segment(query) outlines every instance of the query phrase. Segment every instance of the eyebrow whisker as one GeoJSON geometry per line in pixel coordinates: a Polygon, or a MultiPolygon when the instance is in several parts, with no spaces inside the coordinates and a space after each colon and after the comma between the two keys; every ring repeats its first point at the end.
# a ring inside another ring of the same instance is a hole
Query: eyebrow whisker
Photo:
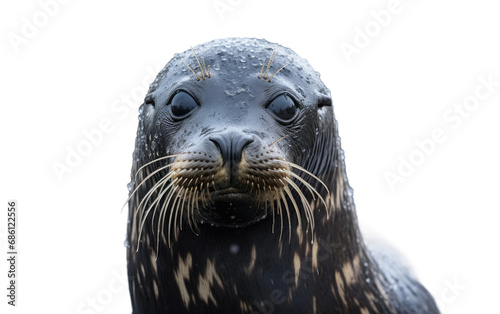
{"type": "Polygon", "coordinates": [[[201,79],[192,68],[183,61],[181,60],[182,63],[190,70],[191,70],[191,71],[196,77],[198,81],[201,79]]]}
{"type": "Polygon", "coordinates": [[[264,79],[268,78],[267,77],[268,72],[271,65],[274,61],[275,58],[277,54],[277,50],[273,50],[273,52],[268,62],[268,63],[265,74],[264,75],[264,79]]]}
{"type": "Polygon", "coordinates": [[[271,78],[279,72],[284,68],[290,64],[292,63],[290,62],[286,64],[280,68],[266,80],[269,82],[270,82],[271,78]]]}
{"type": "Polygon", "coordinates": [[[196,53],[192,47],[191,48],[191,49],[197,61],[199,66],[202,73],[202,79],[205,80],[205,76],[202,66],[196,53]]]}

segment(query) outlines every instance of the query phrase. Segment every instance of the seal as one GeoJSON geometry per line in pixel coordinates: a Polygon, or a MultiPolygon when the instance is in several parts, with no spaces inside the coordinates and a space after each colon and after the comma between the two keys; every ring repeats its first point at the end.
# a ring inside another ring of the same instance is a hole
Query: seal
{"type": "Polygon", "coordinates": [[[129,217],[126,241],[129,283],[133,313],[439,313],[433,298],[398,259],[386,250],[365,243],[358,226],[352,190],[349,184],[330,92],[308,62],[289,49],[260,39],[229,38],[204,43],[174,56],[154,80],[141,107],[129,191],[129,217]]]}

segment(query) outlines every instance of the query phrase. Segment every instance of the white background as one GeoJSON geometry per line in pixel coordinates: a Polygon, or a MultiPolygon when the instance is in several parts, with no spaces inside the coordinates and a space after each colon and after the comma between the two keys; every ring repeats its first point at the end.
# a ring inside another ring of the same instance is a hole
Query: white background
{"type": "Polygon", "coordinates": [[[209,40],[232,36],[265,38],[291,48],[311,63],[331,90],[346,157],[348,175],[354,191],[359,220],[365,232],[394,246],[408,259],[418,277],[437,299],[444,313],[491,313],[497,309],[500,275],[498,268],[500,151],[499,147],[500,87],[496,88],[465,115],[459,127],[442,117],[456,105],[462,106],[464,99],[473,100],[477,87],[484,94],[487,90],[481,87],[480,77],[500,82],[500,6],[486,0],[460,1],[401,0],[382,27],[372,13],[391,7],[391,0],[330,2],[320,1],[207,0],[203,1],[69,1],[50,7],[50,17],[42,8],[50,0],[3,2],[0,9],[1,162],[0,201],[5,209],[10,198],[19,201],[18,308],[6,306],[7,265],[6,260],[6,210],[1,211],[0,313],[130,313],[123,242],[125,238],[126,210],[120,211],[126,199],[137,123],[137,109],[153,76],[175,53],[209,40]],[[69,150],[85,145],[84,132],[94,132],[106,121],[111,124],[110,131],[91,147],[91,151],[58,179],[53,164],[65,164],[69,150]],[[398,175],[399,157],[408,160],[411,155],[419,164],[391,189],[385,177],[388,172],[398,175]],[[430,138],[435,129],[441,129],[446,138],[423,156],[415,141],[430,138]],[[347,58],[340,46],[358,44],[358,50],[347,58]],[[362,42],[360,32],[368,36],[362,42]]]}

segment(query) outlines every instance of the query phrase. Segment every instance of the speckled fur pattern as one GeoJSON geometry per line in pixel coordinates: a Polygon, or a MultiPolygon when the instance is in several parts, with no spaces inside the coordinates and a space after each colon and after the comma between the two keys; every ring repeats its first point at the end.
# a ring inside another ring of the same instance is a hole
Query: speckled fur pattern
{"type": "Polygon", "coordinates": [[[202,44],[175,56],[156,77],[141,107],[130,183],[129,216],[127,236],[127,255],[130,292],[134,314],[175,313],[439,313],[431,295],[407,270],[390,256],[367,246],[359,230],[352,191],[347,180],[345,162],[329,90],[307,61],[289,49],[260,39],[242,38],[227,38],[202,44]],[[285,92],[292,96],[297,104],[297,117],[289,124],[278,122],[266,108],[271,99],[285,92]],[[214,143],[222,138],[236,144],[241,137],[248,137],[237,170],[223,165],[220,151],[214,143]],[[173,118],[168,103],[177,90],[186,91],[196,99],[198,107],[183,120],[173,118]],[[250,195],[243,201],[221,209],[220,203],[211,199],[220,187],[226,188],[232,184],[250,195]],[[167,204],[164,209],[152,210],[152,204],[159,194],[158,204],[167,204]],[[163,179],[166,184],[164,197],[156,184],[163,179]],[[231,170],[241,174],[228,182],[231,170]],[[286,216],[284,203],[291,209],[286,216]],[[290,192],[278,197],[289,186],[290,192]],[[255,188],[259,182],[267,189],[255,188]],[[189,171],[195,171],[191,178],[186,177],[189,171]],[[299,196],[306,195],[306,205],[299,196]],[[267,70],[269,64],[268,75],[259,74],[267,70]],[[306,216],[309,205],[311,217],[306,216]],[[206,200],[199,196],[206,192],[206,200]],[[273,185],[268,182],[286,182],[273,185]]]}

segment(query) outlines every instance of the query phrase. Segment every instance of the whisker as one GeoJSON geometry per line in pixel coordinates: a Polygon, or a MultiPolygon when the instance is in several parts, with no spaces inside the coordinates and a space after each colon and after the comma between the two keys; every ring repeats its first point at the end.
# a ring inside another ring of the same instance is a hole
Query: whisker
{"type": "Polygon", "coordinates": [[[277,53],[277,50],[273,50],[273,51],[270,58],[267,66],[266,71],[264,75],[264,79],[268,78],[267,77],[268,71],[271,65],[274,61],[275,57],[277,53]]]}
{"type": "MultiPolygon", "coordinates": [[[[165,191],[161,193],[143,214],[141,218],[137,219],[139,220],[139,228],[138,243],[138,247],[139,249],[139,244],[142,236],[142,232],[147,218],[150,212],[152,207],[162,198],[165,193],[169,191],[171,183],[165,191]]],[[[152,218],[152,224],[154,220],[154,214],[152,218]]],[[[156,209],[156,205],[155,208],[154,213],[155,215],[156,209]]],[[[143,201],[145,200],[144,198],[143,201]]]]}
{"type": "MultiPolygon", "coordinates": [[[[163,234],[164,227],[165,223],[165,217],[168,207],[169,204],[174,194],[179,186],[175,186],[169,193],[166,200],[161,209],[159,216],[157,232],[158,232],[157,237],[157,246],[159,246],[160,240],[160,229],[162,234],[163,234]]],[[[170,232],[168,235],[169,238],[168,243],[169,248],[170,246],[170,232]]],[[[172,213],[172,211],[170,211],[170,216],[172,213]]]]}
{"type": "MultiPolygon", "coordinates": [[[[173,163],[166,165],[157,169],[150,174],[139,183],[133,191],[132,191],[122,207],[122,211],[125,206],[130,200],[133,196],[144,183],[150,178],[157,173],[161,171],[170,167],[173,163]]],[[[140,170],[139,169],[136,173],[134,181],[137,177],[137,173],[138,174],[140,170]]],[[[140,168],[142,169],[144,166],[140,168]]]]}
{"type": "Polygon", "coordinates": [[[286,138],[288,136],[286,135],[276,140],[272,143],[269,145],[267,146],[270,147],[274,145],[280,141],[286,138]]]}
{"type": "Polygon", "coordinates": [[[302,178],[296,174],[292,172],[289,173],[289,174],[298,180],[307,187],[313,198],[313,200],[316,200],[315,195],[315,193],[318,197],[318,198],[323,204],[324,205],[327,212],[327,219],[328,217],[328,207],[324,199],[318,191],[306,181],[302,178]]]}
{"type": "Polygon", "coordinates": [[[202,79],[195,73],[195,72],[192,68],[183,61],[181,60],[182,63],[190,70],[191,70],[191,71],[196,77],[198,81],[202,79]]]}
{"type": "Polygon", "coordinates": [[[286,160],[282,160],[280,161],[290,166],[291,167],[301,171],[307,174],[316,180],[326,189],[327,193],[328,194],[329,194],[329,190],[325,183],[320,179],[316,176],[307,170],[300,166],[291,162],[285,161],[286,160]]]}
{"type": "MultiPolygon", "coordinates": [[[[258,195],[257,200],[258,200],[257,207],[258,208],[260,208],[261,200],[261,195],[260,186],[258,182],[257,184],[257,197],[258,195]]],[[[252,184],[253,186],[253,183],[252,184]]]]}
{"type": "MultiPolygon", "coordinates": [[[[167,235],[168,241],[168,245],[170,248],[171,241],[171,237],[172,217],[175,217],[175,215],[177,215],[178,202],[179,198],[179,193],[176,193],[174,197],[173,196],[173,201],[171,207],[169,208],[170,210],[168,222],[167,235]]],[[[178,186],[180,191],[183,188],[178,186]]],[[[174,219],[174,229],[175,227],[175,218],[174,219]]],[[[162,227],[162,233],[164,229],[162,227]]],[[[175,233],[175,230],[172,231],[175,233]]]]}
{"type": "Polygon", "coordinates": [[[173,184],[173,182],[171,182],[167,187],[165,191],[163,191],[163,188],[165,184],[163,184],[159,193],[159,195],[151,205],[148,209],[148,214],[152,207],[153,205],[156,207],[154,207],[152,215],[151,228],[153,231],[154,233],[154,217],[156,216],[156,212],[159,206],[160,202],[159,202],[168,191],[171,187],[173,184]],[[155,204],[156,202],[156,206],[155,204]]]}
{"type": "Polygon", "coordinates": [[[290,64],[292,63],[290,62],[286,64],[280,68],[266,80],[269,82],[271,82],[271,78],[279,72],[284,68],[290,64]]]}
{"type": "Polygon", "coordinates": [[[135,211],[134,214],[137,214],[149,200],[152,195],[158,188],[161,184],[161,186],[167,182],[173,175],[173,173],[172,172],[168,172],[166,176],[161,179],[145,194],[143,198],[140,202],[135,211]]]}
{"type": "MultiPolygon", "coordinates": [[[[286,210],[288,222],[288,228],[289,240],[289,244],[291,241],[291,220],[290,213],[287,201],[284,192],[283,194],[283,190],[280,190],[280,194],[281,198],[282,199],[286,210]]],[[[280,180],[281,182],[281,179],[280,180]]]]}
{"type": "Polygon", "coordinates": [[[291,192],[287,185],[283,189],[289,198],[292,203],[293,206],[297,216],[298,221],[298,225],[301,229],[302,225],[302,221],[300,212],[291,192]]]}
{"type": "MultiPolygon", "coordinates": [[[[183,188],[181,185],[181,187],[178,194],[177,195],[177,199],[179,200],[176,204],[175,213],[173,223],[174,221],[174,235],[176,235],[175,231],[177,230],[176,226],[179,207],[181,204],[181,199],[183,204],[184,200],[183,196],[185,192],[184,186],[183,188]]],[[[179,220],[179,229],[181,224],[182,219],[181,217],[179,220]]],[[[175,236],[175,240],[177,240],[177,236],[175,236]]]]}
{"type": "Polygon", "coordinates": [[[286,183],[287,182],[295,189],[299,196],[301,200],[308,225],[306,232],[309,230],[309,226],[311,227],[311,231],[313,231],[314,227],[314,217],[312,211],[312,209],[306,198],[300,189],[291,179],[287,178],[285,178],[286,183]]]}
{"type": "MultiPolygon", "coordinates": [[[[197,190],[199,189],[196,187],[195,191],[195,195],[194,199],[195,203],[195,206],[199,214],[199,201],[198,194],[201,192],[197,190]]],[[[196,223],[196,220],[193,221],[196,223]]]]}
{"type": "Polygon", "coordinates": [[[183,195],[181,196],[182,198],[181,210],[179,220],[179,227],[182,232],[183,221],[184,205],[187,198],[188,191],[187,187],[184,191],[183,195]]]}
{"type": "Polygon", "coordinates": [[[193,187],[191,186],[188,192],[187,199],[187,208],[186,210],[187,214],[187,218],[188,224],[191,230],[195,233],[197,232],[194,232],[191,220],[191,204],[193,193],[193,187]]]}
{"type": "Polygon", "coordinates": [[[271,190],[271,187],[269,187],[270,193],[269,191],[270,195],[271,201],[270,199],[272,213],[272,217],[273,221],[272,226],[272,232],[274,235],[275,218],[275,213],[274,198],[274,194],[271,190]]]}
{"type": "Polygon", "coordinates": [[[261,79],[262,77],[262,73],[267,59],[265,58],[263,63],[262,66],[260,73],[258,77],[258,79],[261,79]]]}
{"type": "MultiPolygon", "coordinates": [[[[143,198],[137,207],[134,213],[134,218],[138,219],[142,229],[144,222],[148,215],[151,208],[154,204],[160,200],[164,193],[160,192],[162,191],[164,186],[167,182],[171,176],[172,175],[167,175],[167,176],[158,181],[148,192],[143,198]],[[151,206],[145,211],[142,211],[145,209],[145,205],[148,203],[151,197],[160,187],[162,188],[158,194],[159,194],[151,206]],[[137,218],[137,216],[140,211],[142,212],[141,216],[144,216],[140,218],[137,218]]],[[[171,185],[167,186],[167,190],[171,187],[169,186],[171,185]]],[[[139,235],[138,241],[140,241],[140,237],[139,235]]]]}
{"type": "Polygon", "coordinates": [[[305,180],[298,175],[286,169],[280,169],[279,171],[286,173],[289,176],[291,176],[297,179],[300,183],[304,184],[312,196],[314,201],[315,199],[316,201],[316,195],[317,191],[315,191],[314,187],[313,187],[305,180]],[[314,190],[315,192],[312,191],[314,190]]]}
{"type": "Polygon", "coordinates": [[[191,48],[191,49],[193,53],[194,54],[199,66],[202,73],[202,79],[205,80],[205,75],[203,71],[203,69],[196,53],[192,47],[191,48]]]}
{"type": "Polygon", "coordinates": [[[139,168],[136,172],[135,177],[136,177],[138,173],[146,167],[151,164],[159,161],[162,160],[169,158],[176,157],[182,154],[183,153],[178,153],[180,154],[175,154],[161,157],[153,160],[145,164],[139,168]]]}
{"type": "MultiPolygon", "coordinates": [[[[281,199],[278,191],[276,188],[276,195],[277,203],[278,213],[280,216],[280,232],[279,241],[281,242],[283,230],[283,213],[281,205],[281,199]]],[[[273,222],[273,226],[274,228],[274,224],[273,222]]]]}
{"type": "Polygon", "coordinates": [[[207,78],[210,78],[210,75],[208,71],[207,70],[207,69],[204,58],[202,57],[201,57],[204,70],[205,72],[206,70],[207,78]]]}

